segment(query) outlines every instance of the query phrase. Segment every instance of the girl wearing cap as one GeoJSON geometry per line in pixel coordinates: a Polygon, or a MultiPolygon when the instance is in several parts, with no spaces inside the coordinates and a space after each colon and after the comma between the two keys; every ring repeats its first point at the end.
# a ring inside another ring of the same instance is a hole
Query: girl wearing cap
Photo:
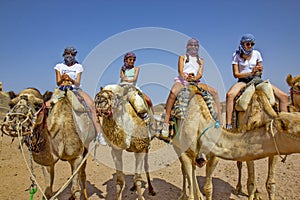
{"type": "MultiPolygon", "coordinates": [[[[136,56],[133,52],[129,52],[124,55],[124,63],[120,71],[120,79],[121,77],[120,85],[128,84],[136,86],[137,81],[139,73],[140,68],[138,66],[134,66],[135,60],[136,60],[136,56]]],[[[143,96],[148,105],[151,109],[154,114],[153,105],[151,99],[144,93],[143,92],[143,96]]],[[[146,114],[145,112],[144,116],[141,116],[147,124],[148,123],[150,122],[150,117],[147,112],[146,114]]],[[[139,88],[138,89],[141,91],[139,88]]]]}
{"type": "Polygon", "coordinates": [[[199,43],[197,39],[193,38],[188,40],[186,48],[186,54],[179,56],[178,65],[178,71],[179,75],[174,79],[175,82],[172,87],[167,100],[166,105],[166,114],[163,126],[162,133],[162,137],[169,137],[169,121],[172,108],[175,102],[177,96],[180,90],[191,81],[195,81],[201,87],[209,92],[213,97],[217,108],[218,118],[221,119],[220,116],[221,112],[220,111],[220,103],[217,90],[206,84],[200,83],[200,80],[203,74],[204,63],[203,58],[200,58],[198,53],[199,47],[199,43]]]}
{"type": "MultiPolygon", "coordinates": [[[[255,42],[255,37],[251,34],[244,34],[241,38],[239,46],[235,53],[233,54],[232,63],[233,74],[235,78],[238,78],[238,82],[233,85],[229,90],[226,95],[226,129],[232,129],[232,118],[234,99],[241,89],[246,86],[246,84],[250,82],[257,75],[261,76],[263,70],[262,61],[263,60],[261,54],[258,50],[253,49],[255,42]]],[[[288,99],[288,95],[272,84],[273,92],[274,90],[274,95],[278,98],[279,102],[279,107],[280,111],[287,111],[288,99]]]]}

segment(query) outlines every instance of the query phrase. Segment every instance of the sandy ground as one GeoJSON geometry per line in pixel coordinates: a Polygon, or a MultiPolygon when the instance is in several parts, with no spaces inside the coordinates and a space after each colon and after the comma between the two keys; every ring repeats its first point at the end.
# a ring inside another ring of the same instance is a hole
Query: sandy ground
{"type": "MultiPolygon", "coordinates": [[[[31,185],[29,169],[25,166],[27,161],[30,167],[29,153],[25,146],[24,152],[25,158],[18,148],[18,138],[11,144],[11,138],[4,136],[1,140],[0,159],[0,200],[21,200],[29,199],[29,192],[25,190],[31,185]]],[[[154,188],[157,193],[156,196],[149,196],[146,189],[144,193],[145,199],[156,200],[171,200],[178,199],[181,190],[182,180],[179,160],[167,154],[171,146],[155,139],[152,142],[151,154],[149,155],[151,172],[152,183],[154,188]],[[166,151],[162,150],[165,148],[169,149],[166,151]]],[[[102,147],[97,147],[96,158],[92,152],[88,158],[87,171],[87,189],[88,195],[90,200],[103,199],[111,200],[115,198],[115,171],[111,165],[111,156],[109,152],[109,147],[102,147]]],[[[279,162],[277,166],[276,175],[276,199],[295,200],[300,200],[300,155],[292,155],[287,158],[286,163],[279,162]]],[[[234,195],[233,192],[237,183],[237,170],[235,162],[221,160],[218,165],[214,173],[213,183],[214,187],[213,199],[218,200],[247,200],[246,194],[238,196],[234,195]]],[[[129,200],[136,199],[137,195],[129,190],[133,183],[133,160],[130,154],[125,154],[125,169],[127,168],[125,176],[126,186],[122,199],[129,200]]],[[[267,193],[264,186],[267,174],[267,159],[256,160],[256,176],[258,187],[262,193],[263,199],[267,199],[267,193]]],[[[56,174],[54,184],[54,190],[58,191],[64,184],[71,175],[70,168],[66,162],[59,161],[56,167],[56,174]]],[[[44,189],[44,184],[41,167],[34,163],[33,167],[39,186],[44,189]]],[[[202,193],[205,179],[205,167],[197,170],[197,177],[202,193]]],[[[243,177],[242,182],[244,194],[247,191],[246,186],[247,176],[245,163],[243,165],[243,177]]],[[[58,197],[58,199],[66,199],[70,193],[70,187],[67,187],[58,197]]],[[[34,199],[41,199],[43,194],[39,191],[34,195],[34,199]]],[[[143,174],[144,181],[147,178],[143,174]]],[[[148,187],[145,183],[144,187],[148,187]]]]}

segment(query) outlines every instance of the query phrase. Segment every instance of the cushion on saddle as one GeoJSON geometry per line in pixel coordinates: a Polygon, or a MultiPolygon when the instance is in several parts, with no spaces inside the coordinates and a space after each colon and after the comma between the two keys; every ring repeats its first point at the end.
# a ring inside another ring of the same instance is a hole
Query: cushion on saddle
{"type": "Polygon", "coordinates": [[[238,111],[246,111],[250,102],[255,91],[255,87],[254,84],[252,84],[248,86],[240,97],[237,99],[235,109],[238,111]]]}
{"type": "Polygon", "coordinates": [[[265,80],[267,81],[264,81],[255,86],[255,84],[253,84],[249,85],[237,100],[236,103],[235,109],[238,111],[246,111],[254,93],[255,93],[255,90],[263,91],[266,95],[269,101],[272,106],[276,103],[274,94],[271,83],[270,84],[269,80],[265,80]]]}
{"type": "Polygon", "coordinates": [[[256,89],[264,92],[266,95],[271,105],[274,106],[275,103],[275,101],[276,103],[275,98],[272,86],[270,82],[268,81],[270,80],[267,80],[261,83],[256,86],[256,89]]]}
{"type": "Polygon", "coordinates": [[[85,112],[86,110],[85,106],[80,102],[78,98],[74,93],[73,91],[69,90],[67,92],[67,97],[71,104],[74,111],[75,110],[77,112],[85,112]]]}

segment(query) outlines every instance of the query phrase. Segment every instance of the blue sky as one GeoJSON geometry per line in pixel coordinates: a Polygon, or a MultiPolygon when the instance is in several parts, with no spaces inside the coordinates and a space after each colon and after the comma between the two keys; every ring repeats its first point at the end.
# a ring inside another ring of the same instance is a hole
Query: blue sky
{"type": "Polygon", "coordinates": [[[185,39],[189,37],[195,37],[199,39],[202,49],[199,53],[203,55],[205,62],[204,81],[219,89],[221,101],[225,99],[225,93],[236,81],[232,75],[231,60],[232,54],[238,46],[239,40],[243,33],[252,33],[256,38],[255,48],[262,52],[264,69],[263,79],[270,79],[273,84],[288,93],[289,89],[285,81],[288,72],[294,76],[299,74],[299,44],[300,28],[299,24],[300,14],[300,1],[294,0],[254,1],[220,0],[207,1],[197,0],[192,1],[160,0],[145,1],[141,0],[122,1],[112,0],[92,0],[88,1],[70,0],[61,1],[55,0],[48,1],[20,0],[2,0],[0,4],[0,46],[1,70],[0,79],[3,83],[4,90],[18,92],[27,87],[36,87],[42,92],[55,89],[55,73],[53,68],[55,64],[61,62],[63,49],[69,45],[75,46],[78,50],[77,60],[87,66],[83,76],[82,85],[92,97],[100,86],[119,82],[119,70],[122,64],[122,57],[127,50],[133,50],[137,55],[136,65],[141,66],[141,74],[138,84],[157,104],[165,101],[173,82],[173,78],[176,74],[178,54],[185,53],[185,39]],[[85,88],[85,83],[90,83],[91,79],[95,79],[93,88],[85,88]],[[97,57],[97,61],[91,66],[90,58],[97,57]],[[120,40],[128,33],[130,41],[120,40]],[[176,45],[177,51],[171,51],[169,45],[176,45]],[[171,33],[172,37],[162,36],[164,32],[171,33]],[[157,35],[153,34],[151,30],[158,30],[157,35]]]}

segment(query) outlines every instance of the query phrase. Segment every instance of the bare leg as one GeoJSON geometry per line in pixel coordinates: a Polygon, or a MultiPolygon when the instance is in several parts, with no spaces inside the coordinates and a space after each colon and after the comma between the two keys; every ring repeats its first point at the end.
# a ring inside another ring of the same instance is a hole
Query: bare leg
{"type": "Polygon", "coordinates": [[[96,111],[93,100],[91,98],[88,94],[82,91],[79,92],[79,93],[87,104],[90,109],[92,117],[92,120],[97,133],[97,138],[99,141],[101,145],[106,145],[106,142],[101,132],[101,128],[100,123],[99,123],[96,115],[96,111]]]}
{"type": "Polygon", "coordinates": [[[287,112],[288,110],[287,111],[288,101],[288,95],[275,86],[273,84],[272,86],[274,93],[274,94],[279,101],[279,110],[282,112],[287,112]]]}
{"type": "Polygon", "coordinates": [[[169,122],[171,111],[176,99],[177,95],[179,92],[183,87],[184,86],[180,83],[176,82],[173,86],[168,97],[166,104],[166,114],[164,122],[167,123],[169,122]]]}
{"type": "Polygon", "coordinates": [[[226,97],[226,124],[232,125],[232,115],[233,111],[234,99],[239,92],[246,84],[242,82],[239,82],[237,83],[231,87],[229,91],[227,92],[226,97]]]}

